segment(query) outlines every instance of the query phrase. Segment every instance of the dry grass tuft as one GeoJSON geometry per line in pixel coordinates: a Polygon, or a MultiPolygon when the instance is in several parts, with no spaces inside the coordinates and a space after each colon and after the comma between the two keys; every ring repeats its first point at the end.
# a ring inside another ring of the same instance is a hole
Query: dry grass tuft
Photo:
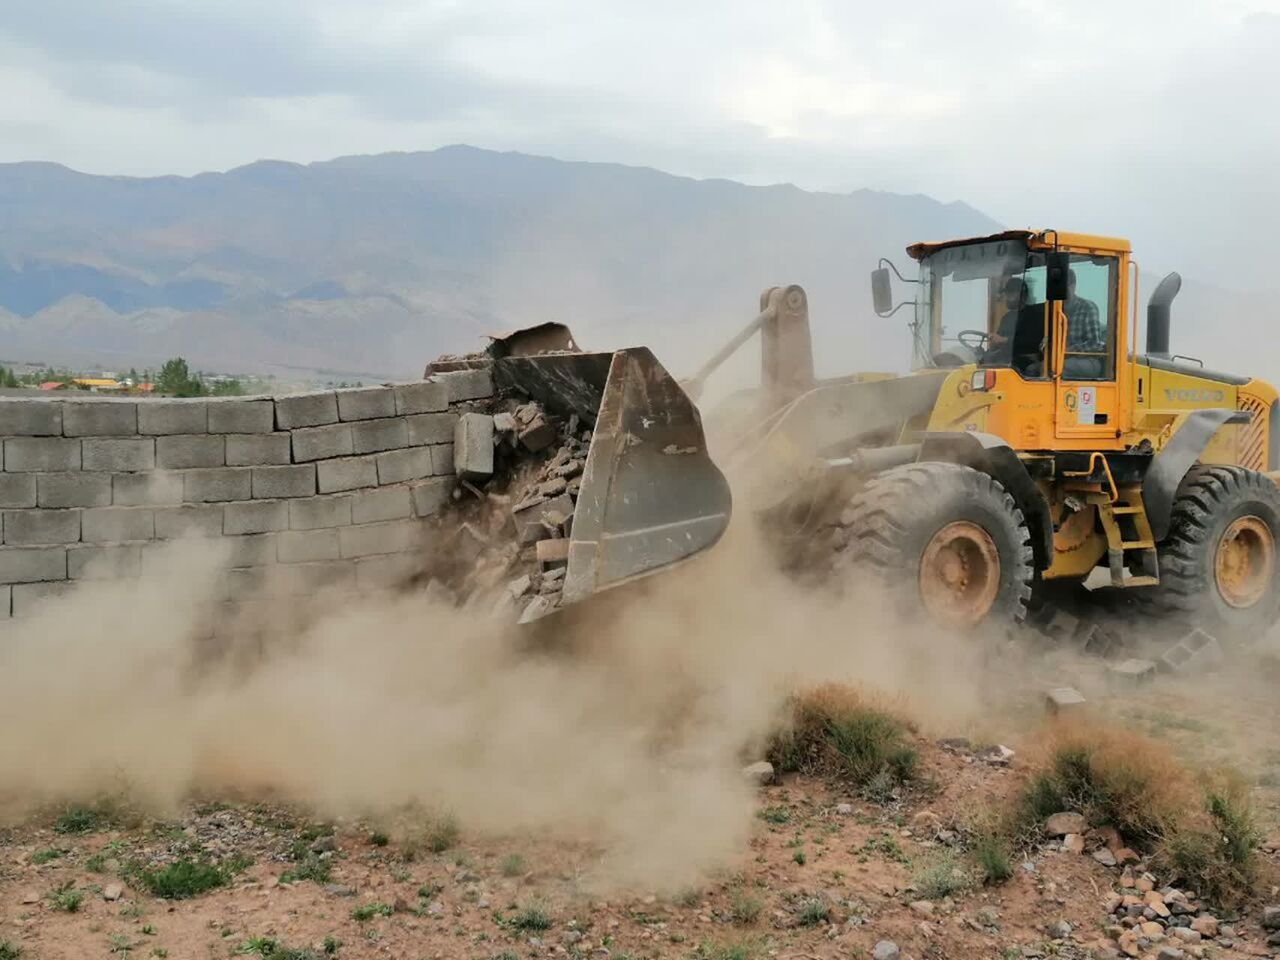
{"type": "Polygon", "coordinates": [[[865,789],[874,788],[879,792],[909,782],[916,774],[918,755],[913,743],[914,727],[894,709],[848,685],[829,683],[806,690],[791,697],[790,727],[776,736],[769,749],[769,758],[781,772],[800,771],[837,776],[865,789]]]}
{"type": "Polygon", "coordinates": [[[1255,872],[1260,836],[1246,785],[1232,774],[1198,775],[1177,761],[1165,745],[1126,730],[1085,723],[1055,723],[1028,752],[1029,768],[1007,831],[1014,841],[1024,844],[1035,841],[1044,818],[1061,811],[1079,812],[1094,827],[1114,826],[1126,842],[1152,855],[1169,879],[1221,904],[1233,905],[1249,894],[1255,872]]]}

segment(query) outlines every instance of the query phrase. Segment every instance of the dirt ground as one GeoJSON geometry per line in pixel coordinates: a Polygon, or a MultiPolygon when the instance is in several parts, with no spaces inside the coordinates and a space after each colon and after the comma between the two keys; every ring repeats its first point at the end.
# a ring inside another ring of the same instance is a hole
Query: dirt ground
{"type": "MultiPolygon", "coordinates": [[[[1010,882],[921,901],[921,873],[953,856],[946,830],[985,808],[999,808],[1018,777],[1020,757],[1004,767],[921,740],[923,786],[902,798],[872,803],[825,781],[796,775],[760,788],[752,834],[737,858],[701,885],[671,893],[600,888],[596,872],[601,850],[573,835],[472,836],[462,818],[459,835],[439,831],[429,840],[362,823],[317,824],[295,809],[250,802],[195,804],[175,820],[69,825],[55,810],[5,831],[0,842],[0,956],[51,959],[113,956],[189,958],[267,957],[520,958],[553,957],[820,960],[870,956],[878,941],[892,940],[908,958],[1111,957],[1104,904],[1121,875],[1084,855],[1043,848],[1018,865],[1010,882]],[[245,863],[229,885],[190,899],[164,900],[140,888],[124,865],[163,862],[186,854],[245,863]],[[299,860],[328,863],[329,876],[289,880],[299,860]],[[1072,936],[1054,940],[1049,927],[1064,920],[1072,936]],[[66,910],[68,889],[85,894],[74,912],[66,910]]],[[[1169,749],[1198,763],[1232,763],[1252,778],[1267,841],[1258,903],[1275,902],[1280,814],[1280,741],[1270,660],[1232,667],[1211,681],[1163,679],[1146,688],[1100,698],[1088,707],[1169,744],[1169,749]],[[1240,695],[1223,700],[1222,684],[1240,695]]],[[[1197,949],[1208,957],[1272,956],[1254,908],[1237,917],[1223,915],[1224,937],[1197,949]]],[[[1037,708],[1030,690],[1006,713],[984,717],[982,730],[1017,749],[1037,708]]],[[[1076,667],[1075,680],[1090,688],[1089,667],[1076,667]]]]}

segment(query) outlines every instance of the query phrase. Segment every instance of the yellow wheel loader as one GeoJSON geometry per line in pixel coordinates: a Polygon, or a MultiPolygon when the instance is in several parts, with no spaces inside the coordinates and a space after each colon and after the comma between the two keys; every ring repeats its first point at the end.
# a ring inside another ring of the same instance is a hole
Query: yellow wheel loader
{"type": "Polygon", "coordinates": [[[758,316],[690,380],[679,385],[644,348],[605,353],[577,352],[567,331],[554,325],[495,341],[485,358],[432,365],[435,370],[487,364],[502,395],[540,402],[549,412],[586,425],[589,448],[572,515],[555,532],[570,540],[558,607],[683,562],[714,544],[728,525],[732,501],[761,520],[785,565],[838,578],[869,569],[883,574],[913,610],[959,628],[1024,619],[1035,591],[1057,582],[1097,581],[1230,632],[1254,632],[1274,622],[1280,609],[1276,556],[1280,525],[1278,393],[1261,380],[1206,369],[1197,361],[1169,355],[1170,307],[1182,281],[1173,273],[1158,285],[1148,303],[1145,354],[1137,346],[1138,270],[1127,241],[1074,233],[1028,230],[908,247],[919,274],[908,280],[886,261],[871,275],[875,310],[882,317],[910,307],[914,372],[903,376],[863,372],[830,379],[815,378],[806,296],[798,286],[766,290],[758,316]],[[715,460],[694,401],[718,365],[757,334],[761,340],[762,384],[709,413],[715,460]],[[915,291],[908,302],[892,303],[892,274],[915,291]]]}

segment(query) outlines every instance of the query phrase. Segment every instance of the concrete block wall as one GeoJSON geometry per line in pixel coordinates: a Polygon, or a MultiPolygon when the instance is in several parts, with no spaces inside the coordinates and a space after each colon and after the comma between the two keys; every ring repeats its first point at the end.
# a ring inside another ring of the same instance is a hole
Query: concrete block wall
{"type": "Polygon", "coordinates": [[[421,559],[423,525],[447,504],[454,486],[453,443],[460,416],[494,393],[489,371],[480,369],[437,374],[421,381],[292,395],[212,399],[0,398],[0,624],[27,613],[44,598],[63,596],[78,582],[90,579],[138,577],[165,564],[164,544],[178,538],[218,538],[230,554],[224,599],[238,600],[267,591],[288,596],[321,588],[380,589],[411,576],[421,559]]]}

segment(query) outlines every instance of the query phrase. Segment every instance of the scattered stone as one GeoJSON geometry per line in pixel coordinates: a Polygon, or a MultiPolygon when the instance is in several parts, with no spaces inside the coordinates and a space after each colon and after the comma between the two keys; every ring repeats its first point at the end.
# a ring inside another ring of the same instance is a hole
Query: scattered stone
{"type": "Polygon", "coordinates": [[[854,806],[849,803],[841,803],[836,805],[835,811],[838,815],[845,816],[851,816],[854,812],[854,806]]]}
{"type": "Polygon", "coordinates": [[[352,887],[342,884],[330,883],[324,885],[323,889],[325,893],[333,896],[348,897],[352,897],[356,895],[356,890],[352,887]]]}
{"type": "Polygon", "coordinates": [[[1072,834],[1068,834],[1063,838],[1062,847],[1064,852],[1071,854],[1078,855],[1083,854],[1085,847],[1084,835],[1077,833],[1072,834]]]}
{"type": "Polygon", "coordinates": [[[956,738],[945,738],[938,741],[938,746],[944,750],[952,753],[963,754],[969,753],[972,747],[970,739],[958,737],[956,738]]]}
{"type": "Polygon", "coordinates": [[[332,833],[324,836],[319,837],[313,841],[309,848],[312,853],[319,854],[336,851],[337,847],[336,838],[332,833]]]}
{"type": "Polygon", "coordinates": [[[1102,847],[1092,853],[1093,858],[1102,865],[1108,867],[1115,867],[1119,865],[1115,855],[1107,847],[1102,847]]]}
{"type": "Polygon", "coordinates": [[[900,948],[893,941],[883,940],[877,943],[873,949],[872,954],[873,960],[898,960],[901,954],[900,948]]]}
{"type": "Polygon", "coordinates": [[[743,777],[749,782],[758,786],[765,785],[773,781],[775,771],[773,765],[767,761],[759,761],[743,767],[741,772],[743,777]]]}
{"type": "Polygon", "coordinates": [[[1153,921],[1145,921],[1137,926],[1141,934],[1149,939],[1163,938],[1164,934],[1164,928],[1160,923],[1153,921]]]}
{"type": "Polygon", "coordinates": [[[909,904],[909,908],[914,912],[920,915],[928,917],[933,915],[935,908],[933,902],[926,900],[918,900],[909,904]]]}
{"type": "Polygon", "coordinates": [[[1164,946],[1156,953],[1156,960],[1183,960],[1185,953],[1180,949],[1170,946],[1164,946]]]}
{"type": "Polygon", "coordinates": [[[1194,931],[1199,933],[1202,937],[1211,939],[1219,936],[1220,928],[1219,921],[1215,917],[1208,915],[1203,915],[1192,920],[1190,928],[1194,931]]]}
{"type": "Polygon", "coordinates": [[[1202,934],[1192,928],[1186,927],[1170,927],[1168,932],[1174,938],[1186,943],[1192,944],[1201,942],[1202,934]]]}
{"type": "Polygon", "coordinates": [[[1046,706],[1049,713],[1056,716],[1069,712],[1079,711],[1087,702],[1083,695],[1073,687],[1061,687],[1049,690],[1046,695],[1046,706]]]}
{"type": "Polygon", "coordinates": [[[556,429],[540,412],[535,415],[533,419],[520,429],[518,435],[520,443],[530,452],[536,453],[551,445],[556,440],[556,429]]]}
{"type": "Polygon", "coordinates": [[[1113,852],[1118,864],[1123,865],[1137,863],[1140,859],[1139,855],[1133,849],[1126,847],[1123,847],[1113,852]]]}
{"type": "Polygon", "coordinates": [[[1194,628],[1160,656],[1159,667],[1168,672],[1184,672],[1194,669],[1198,671],[1210,669],[1220,663],[1223,658],[1223,652],[1218,640],[1199,628],[1194,628]]]}
{"type": "Polygon", "coordinates": [[[1164,900],[1159,893],[1154,891],[1146,892],[1145,899],[1146,905],[1154,911],[1156,915],[1162,918],[1168,918],[1170,915],[1170,911],[1164,900]]]}
{"type": "Polygon", "coordinates": [[[1060,940],[1065,940],[1071,937],[1073,930],[1072,925],[1063,919],[1051,924],[1046,928],[1046,932],[1051,939],[1060,940]]]}
{"type": "Polygon", "coordinates": [[[1155,677],[1157,666],[1153,661],[1133,658],[1129,658],[1108,668],[1108,676],[1117,684],[1131,686],[1148,682],[1155,677]]]}
{"type": "Polygon", "coordinates": [[[1045,822],[1043,828],[1044,833],[1049,837],[1056,838],[1074,834],[1083,835],[1089,827],[1086,820],[1081,814],[1070,812],[1061,812],[1051,815],[1045,822]]]}
{"type": "Polygon", "coordinates": [[[1263,909],[1261,923],[1264,929],[1269,930],[1280,930],[1280,905],[1268,906],[1263,909]]]}
{"type": "Polygon", "coordinates": [[[35,891],[28,890],[23,892],[20,899],[20,903],[24,905],[30,905],[40,903],[40,894],[35,891]]]}
{"type": "Polygon", "coordinates": [[[123,895],[124,889],[122,885],[118,883],[112,883],[106,885],[103,889],[102,894],[104,901],[111,902],[118,901],[123,895]]]}
{"type": "Polygon", "coordinates": [[[983,750],[976,754],[978,758],[994,766],[1008,766],[1016,755],[1014,751],[1005,746],[997,744],[983,750]]]}

